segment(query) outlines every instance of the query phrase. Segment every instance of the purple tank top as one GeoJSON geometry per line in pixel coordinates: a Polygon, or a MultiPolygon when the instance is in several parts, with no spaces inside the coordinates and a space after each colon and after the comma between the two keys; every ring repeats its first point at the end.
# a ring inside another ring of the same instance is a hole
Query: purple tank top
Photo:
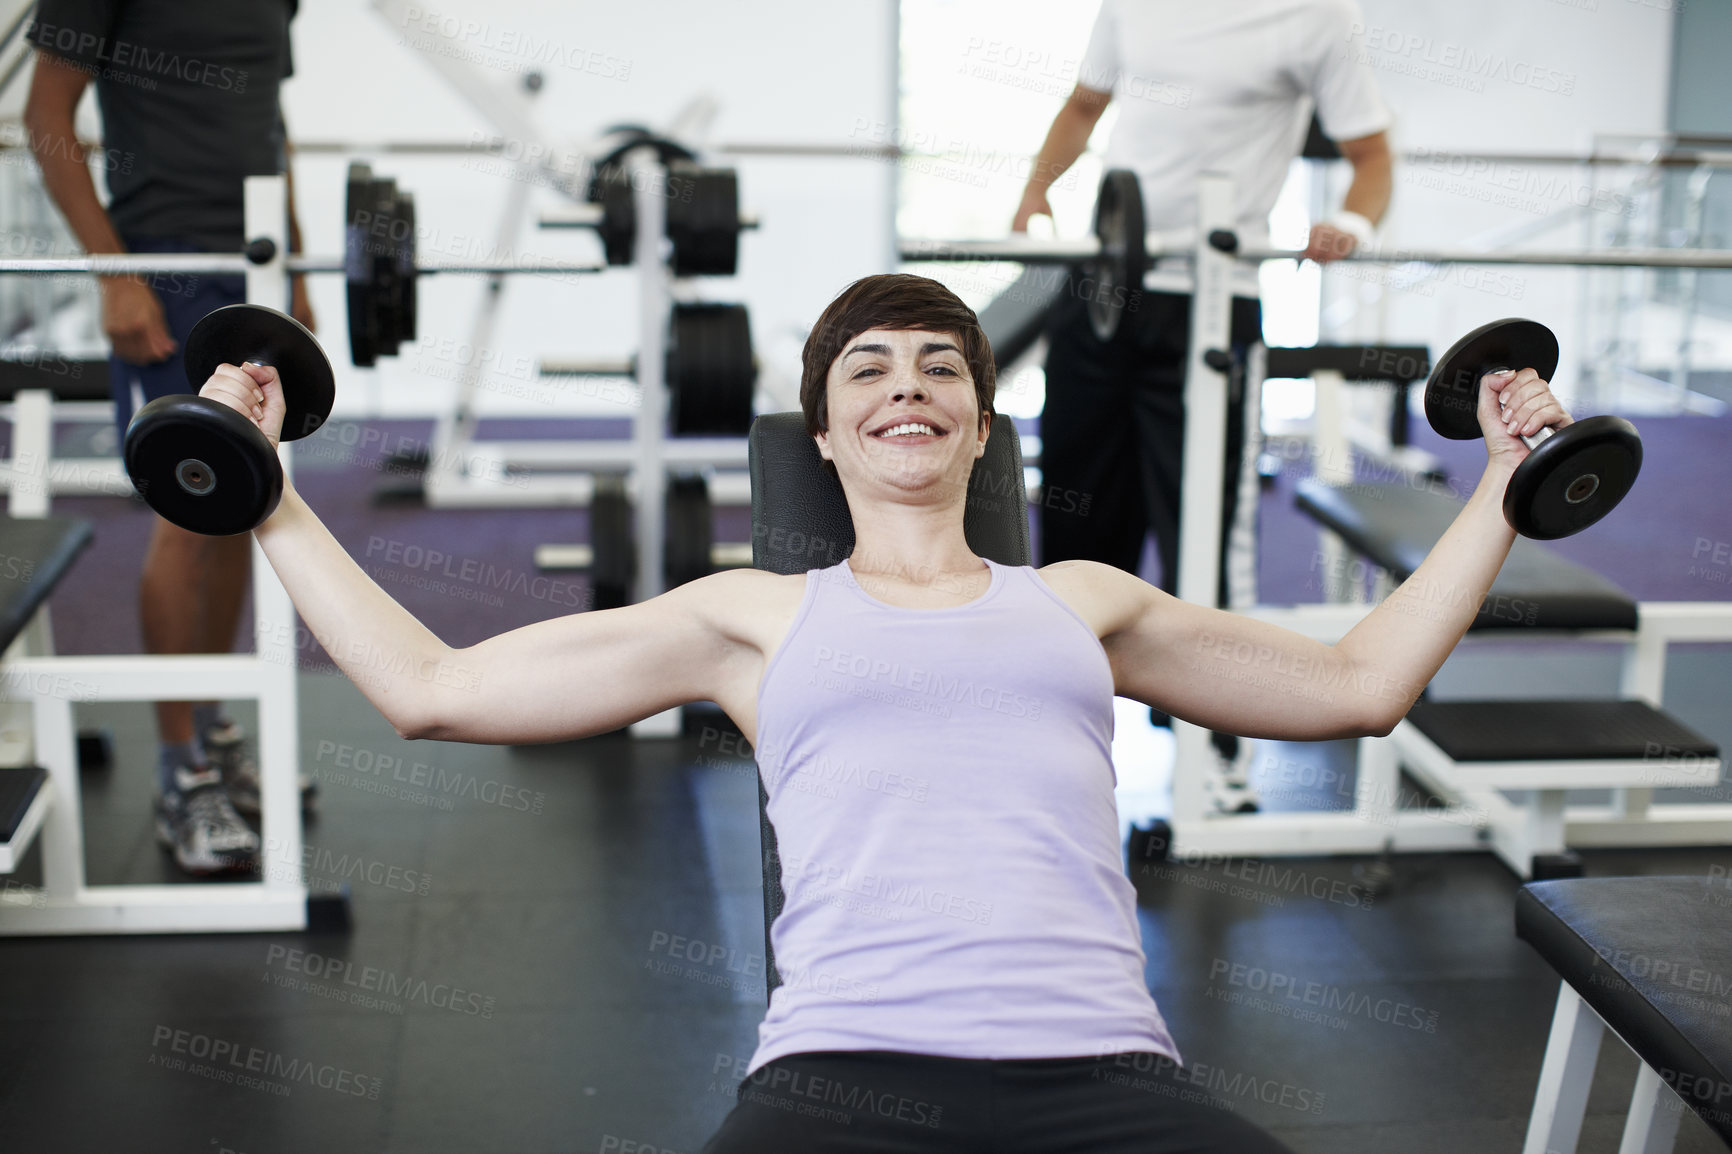
{"type": "Polygon", "coordinates": [[[799,1052],[884,1050],[966,1058],[1080,1057],[1127,1050],[1178,1054],[1147,987],[1134,892],[1122,865],[1112,763],[1113,681],[1106,653],[1087,625],[1029,568],[989,563],[991,582],[985,595],[961,607],[931,610],[894,607],[863,592],[846,564],[809,572],[803,602],[760,687],[757,757],[778,839],[786,903],[771,932],[782,983],[773,994],[750,1068],[799,1052]]]}

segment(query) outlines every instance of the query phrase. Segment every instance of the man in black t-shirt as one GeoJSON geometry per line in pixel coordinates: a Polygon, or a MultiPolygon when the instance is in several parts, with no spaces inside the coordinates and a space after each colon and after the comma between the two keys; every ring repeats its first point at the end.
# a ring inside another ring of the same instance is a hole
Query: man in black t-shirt
{"type": "MultiPolygon", "coordinates": [[[[27,38],[39,51],[24,119],[46,189],[86,252],[239,252],[244,241],[244,177],[287,172],[287,140],[279,102],[280,82],[293,73],[288,29],[298,0],[41,0],[27,38]],[[75,110],[92,79],[101,116],[108,204],[102,204],[74,129],[75,110]]],[[[258,774],[236,727],[214,702],[163,701],[156,706],[160,742],[157,832],[183,869],[199,874],[256,869],[259,840],[235,809],[257,810],[258,774]]],[[[144,645],[149,653],[230,652],[250,574],[250,536],[205,537],[156,519],[139,586],[144,645]]],[[[136,405],[165,394],[191,392],[179,350],[193,324],[210,310],[245,300],[244,277],[162,276],[100,278],[103,328],[112,345],[111,378],[118,427],[123,436],[136,405]]],[[[310,327],[313,321],[302,282],[294,278],[291,312],[310,327]]],[[[290,184],[290,250],[300,249],[290,184]]]]}

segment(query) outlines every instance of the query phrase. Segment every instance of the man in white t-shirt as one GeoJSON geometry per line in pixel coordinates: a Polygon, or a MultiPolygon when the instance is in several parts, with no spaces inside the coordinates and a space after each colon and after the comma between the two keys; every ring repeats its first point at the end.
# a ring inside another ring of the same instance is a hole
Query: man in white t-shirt
{"type": "MultiPolygon", "coordinates": [[[[1389,113],[1350,36],[1362,16],[1352,0],[1103,0],[1072,94],[1055,119],[1036,159],[1012,227],[1023,232],[1031,215],[1051,213],[1045,190],[1081,155],[1108,102],[1117,99],[1121,111],[1107,146],[1105,167],[1131,169],[1141,182],[1147,229],[1171,233],[1195,232],[1197,178],[1204,172],[1226,173],[1234,181],[1237,231],[1246,246],[1267,245],[1267,220],[1314,112],[1355,172],[1341,211],[1311,230],[1306,256],[1324,262],[1368,243],[1390,196],[1389,113]]],[[[1088,495],[1089,501],[1041,503],[1041,564],[1081,557],[1137,572],[1146,532],[1155,536],[1165,590],[1175,591],[1184,417],[1182,403],[1190,320],[1188,262],[1164,262],[1151,269],[1110,343],[1094,336],[1081,295],[1067,291],[1048,325],[1047,392],[1041,423],[1043,484],[1088,495]]],[[[1235,276],[1231,339],[1242,366],[1244,349],[1261,337],[1255,268],[1243,265],[1235,276]]],[[[1233,519],[1244,437],[1240,369],[1234,368],[1229,409],[1222,540],[1233,519]]],[[[1216,742],[1230,757],[1231,739],[1216,742]]]]}

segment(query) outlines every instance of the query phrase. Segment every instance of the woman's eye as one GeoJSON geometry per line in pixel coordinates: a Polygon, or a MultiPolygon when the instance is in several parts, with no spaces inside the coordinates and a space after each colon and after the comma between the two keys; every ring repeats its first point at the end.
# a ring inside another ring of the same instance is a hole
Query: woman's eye
{"type": "Polygon", "coordinates": [[[955,369],[948,365],[942,364],[938,364],[929,367],[928,372],[937,372],[953,376],[958,375],[955,369]]]}

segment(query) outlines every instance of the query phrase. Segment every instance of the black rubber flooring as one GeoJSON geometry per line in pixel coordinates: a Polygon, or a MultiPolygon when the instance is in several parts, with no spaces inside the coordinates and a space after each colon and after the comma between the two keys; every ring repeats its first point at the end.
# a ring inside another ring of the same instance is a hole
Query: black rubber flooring
{"type": "MultiPolygon", "coordinates": [[[[318,1152],[695,1154],[732,1104],[733,1071],[751,1052],[764,1002],[754,771],[712,716],[690,716],[684,739],[634,742],[623,735],[524,750],[401,741],[351,686],[324,666],[301,674],[302,750],[323,791],[304,862],[315,888],[347,887],[354,925],[348,934],[0,940],[0,1151],[318,1152]],[[227,1080],[221,1068],[256,1051],[281,1073],[256,1085],[227,1080]],[[675,938],[704,961],[669,963],[675,938]]],[[[1188,1061],[1216,1070],[1240,1109],[1304,1154],[1417,1154],[1520,1149],[1558,983],[1512,931],[1515,879],[1489,854],[1398,857],[1389,890],[1365,901],[1365,861],[1284,859],[1155,864],[1136,869],[1151,986],[1188,1061]],[[1268,998],[1259,983],[1318,987],[1318,1003],[1268,998]]],[[[469,586],[439,589],[391,552],[409,544],[528,571],[534,542],[585,539],[584,515],[565,511],[441,511],[369,503],[385,439],[339,424],[296,465],[299,482],[349,550],[453,645],[578,607],[568,589],[479,600],[469,586]]],[[[1710,469],[1724,422],[1643,421],[1655,470],[1621,513],[1564,548],[1644,598],[1723,598],[1726,573],[1700,567],[1731,533],[1721,485],[1665,477],[1667,468],[1710,469]]],[[[115,732],[118,764],[84,777],[89,876],[97,884],[177,881],[148,821],[154,740],[144,705],[83,706],[80,720],[115,732]]],[[[55,510],[97,519],[99,539],[54,598],[62,652],[136,652],[131,590],[149,517],[121,501],[64,499],[55,510]]],[[[1434,683],[1440,696],[1613,693],[1618,656],[1603,645],[1529,645],[1517,664],[1507,648],[1461,652],[1434,683]]],[[[1271,809],[1344,808],[1352,799],[1350,760],[1339,745],[1262,747],[1253,771],[1271,809]]],[[[1732,748],[1732,647],[1704,644],[1673,653],[1666,705],[1687,723],[1732,748]]],[[[1264,497],[1263,589],[1272,602],[1314,599],[1314,528],[1290,512],[1289,476],[1264,497]]],[[[1619,1043],[1606,1042],[1581,1150],[1615,1151],[1636,1064],[1619,1043]]],[[[1590,874],[1732,873],[1732,847],[1700,851],[1588,853],[1590,874]]],[[[1679,1154],[1723,1149],[1693,1116],[1684,1117],[1679,1154]]],[[[745,539],[742,511],[717,515],[722,539],[745,539]]],[[[35,857],[3,885],[29,885],[39,875],[35,857]]],[[[1696,800],[1732,798],[1725,784],[1696,800]]]]}
{"type": "MultiPolygon", "coordinates": [[[[322,789],[304,860],[315,888],[348,887],[354,924],[350,933],[0,940],[0,1148],[10,1151],[473,1152],[696,1152],[730,1107],[735,1067],[751,1053],[763,1001],[754,773],[712,715],[689,714],[683,739],[635,742],[623,735],[520,750],[402,741],[340,677],[302,674],[303,747],[322,789]],[[230,1076],[256,1048],[279,1073],[249,1085],[230,1076]],[[669,961],[674,941],[702,962],[669,961]]],[[[1519,1149],[1558,983],[1511,930],[1515,879],[1489,854],[1397,857],[1389,891],[1372,896],[1355,859],[1232,860],[1134,866],[1153,990],[1189,1063],[1209,1065],[1240,1109],[1305,1154],[1519,1149]],[[1312,1003],[1266,996],[1275,980],[1324,990],[1312,1003]]],[[[174,880],[149,831],[148,716],[140,706],[86,706],[80,721],[108,725],[117,736],[118,764],[85,775],[89,873],[94,883],[174,880]]],[[[1606,1042],[1582,1151],[1614,1151],[1636,1066],[1619,1042],[1606,1042]]],[[[1267,789],[1299,807],[1332,807],[1352,794],[1331,786],[1302,798],[1300,759],[1340,765],[1340,749],[1286,746],[1261,760],[1267,789]]],[[[1732,850],[1588,854],[1590,873],[1726,873],[1732,850]]],[[[1684,1118],[1679,1152],[1721,1148],[1694,1116],[1684,1118]]],[[[35,880],[34,859],[12,884],[35,880]]]]}

